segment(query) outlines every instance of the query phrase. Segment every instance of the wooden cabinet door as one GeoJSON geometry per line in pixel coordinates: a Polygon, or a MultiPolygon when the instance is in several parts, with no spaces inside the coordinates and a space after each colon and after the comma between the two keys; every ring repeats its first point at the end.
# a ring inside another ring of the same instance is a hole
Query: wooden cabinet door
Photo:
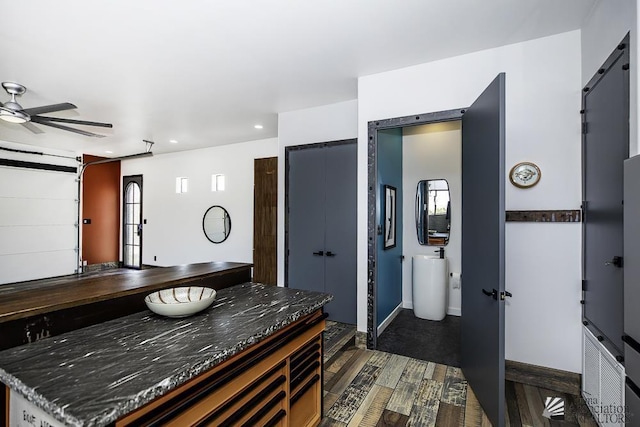
{"type": "Polygon", "coordinates": [[[277,181],[277,157],[255,159],[254,166],[254,208],[253,273],[253,281],[271,285],[277,285],[277,181]]]}

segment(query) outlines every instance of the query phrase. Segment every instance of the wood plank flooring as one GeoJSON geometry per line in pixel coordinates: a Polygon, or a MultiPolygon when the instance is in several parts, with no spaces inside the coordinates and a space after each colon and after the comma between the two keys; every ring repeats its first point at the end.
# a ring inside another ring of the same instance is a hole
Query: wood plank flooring
{"type": "MultiPolygon", "coordinates": [[[[460,368],[419,360],[384,352],[355,348],[355,327],[328,321],[325,336],[324,397],[324,418],[320,425],[327,427],[429,426],[446,427],[491,426],[473,392],[468,386],[460,368]]],[[[597,426],[584,402],[579,396],[547,390],[528,385],[507,381],[505,418],[507,426],[537,427],[542,426],[569,426],[592,427],[597,426]],[[545,399],[559,397],[565,401],[565,415],[563,420],[544,418],[543,414],[545,399]]]]}

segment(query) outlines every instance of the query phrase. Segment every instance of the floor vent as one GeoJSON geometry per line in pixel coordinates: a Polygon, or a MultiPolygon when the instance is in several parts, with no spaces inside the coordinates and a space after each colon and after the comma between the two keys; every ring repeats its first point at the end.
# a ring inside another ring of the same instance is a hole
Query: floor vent
{"type": "Polygon", "coordinates": [[[582,394],[595,419],[600,426],[623,426],[623,416],[618,416],[625,413],[624,383],[625,375],[624,368],[608,351],[587,328],[583,326],[583,357],[582,394]]]}

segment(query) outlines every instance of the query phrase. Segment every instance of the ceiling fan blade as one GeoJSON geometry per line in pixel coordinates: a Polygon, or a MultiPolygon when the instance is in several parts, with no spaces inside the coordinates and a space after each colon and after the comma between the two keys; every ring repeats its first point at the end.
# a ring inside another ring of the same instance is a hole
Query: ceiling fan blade
{"type": "MultiPolygon", "coordinates": [[[[108,128],[112,128],[113,126],[112,124],[106,123],[88,121],[68,119],[62,118],[50,117],[40,116],[36,116],[40,121],[56,122],[72,124],[77,124],[91,126],[103,127],[108,128]]],[[[32,118],[33,120],[33,115],[32,118]]]]}
{"type": "Polygon", "coordinates": [[[21,123],[21,125],[33,133],[37,134],[41,134],[44,133],[43,131],[36,126],[29,122],[24,122],[26,123],[21,123]]]}
{"type": "Polygon", "coordinates": [[[43,125],[53,127],[59,129],[68,131],[86,136],[93,137],[102,138],[106,135],[101,135],[77,129],[71,128],[67,126],[61,125],[54,123],[43,121],[38,120],[38,116],[31,118],[33,122],[43,125]]]}
{"type": "Polygon", "coordinates": [[[22,111],[30,115],[34,115],[53,112],[60,111],[68,110],[78,108],[74,104],[68,103],[59,103],[61,104],[56,104],[38,107],[30,108],[23,109],[22,111]]]}

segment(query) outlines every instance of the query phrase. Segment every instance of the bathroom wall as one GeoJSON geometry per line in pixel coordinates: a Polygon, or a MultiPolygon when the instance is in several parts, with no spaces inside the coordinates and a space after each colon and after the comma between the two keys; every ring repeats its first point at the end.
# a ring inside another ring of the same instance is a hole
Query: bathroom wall
{"type": "MultiPolygon", "coordinates": [[[[445,255],[448,260],[450,272],[460,273],[461,268],[461,122],[447,122],[420,126],[404,127],[403,132],[403,148],[404,226],[403,252],[404,256],[402,294],[403,307],[412,309],[412,256],[417,254],[436,255],[437,246],[423,246],[418,243],[415,225],[415,200],[417,183],[421,180],[434,179],[445,179],[449,183],[451,202],[451,230],[449,242],[445,248],[445,255]]],[[[453,289],[454,282],[449,279],[447,314],[454,315],[461,315],[461,293],[459,288],[453,289]]]]}
{"type": "MultiPolygon", "coordinates": [[[[366,331],[367,247],[367,158],[368,121],[466,107],[474,101],[499,72],[506,72],[506,171],[519,161],[527,160],[537,163],[542,168],[542,179],[535,188],[524,190],[512,186],[506,177],[506,208],[510,210],[557,209],[578,209],[581,202],[580,156],[581,57],[580,30],[552,36],[359,78],[358,91],[358,174],[359,180],[358,207],[358,331],[366,331]]],[[[506,359],[577,372],[581,371],[581,307],[579,303],[581,295],[581,224],[555,224],[509,223],[506,228],[506,288],[515,295],[506,305],[506,359]]]]}
{"type": "Polygon", "coordinates": [[[143,264],[164,266],[211,261],[253,262],[253,185],[254,159],[277,156],[277,138],[268,139],[195,150],[156,155],[152,157],[122,161],[121,169],[123,176],[143,174],[143,217],[148,220],[143,229],[143,264]],[[221,205],[230,213],[232,226],[229,238],[221,244],[214,244],[207,240],[202,230],[202,219],[205,212],[211,205],[221,205]],[[224,174],[226,178],[226,191],[211,192],[211,174],[224,174]],[[176,177],[189,177],[188,193],[176,194],[176,177]]]}
{"type": "Polygon", "coordinates": [[[393,311],[402,305],[403,283],[403,266],[406,262],[402,262],[404,229],[403,202],[403,148],[402,128],[378,130],[377,155],[377,197],[376,216],[378,220],[378,225],[381,229],[377,236],[377,259],[376,302],[377,324],[380,333],[397,314],[393,311]],[[396,188],[396,202],[395,247],[384,248],[385,238],[385,207],[386,201],[385,184],[396,188]]]}

